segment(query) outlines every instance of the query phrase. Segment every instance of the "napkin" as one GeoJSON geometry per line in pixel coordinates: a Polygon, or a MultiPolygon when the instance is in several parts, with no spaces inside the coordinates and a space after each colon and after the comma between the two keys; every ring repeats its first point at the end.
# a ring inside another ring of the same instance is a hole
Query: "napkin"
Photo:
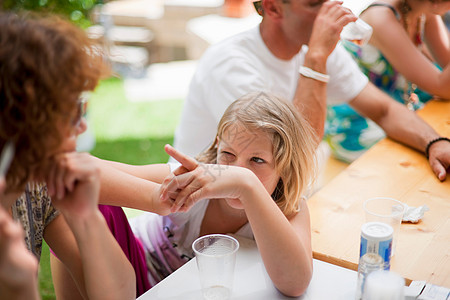
{"type": "Polygon", "coordinates": [[[405,222],[418,223],[423,217],[425,212],[430,210],[429,209],[428,207],[429,206],[425,205],[419,207],[415,207],[409,206],[406,204],[404,204],[405,208],[405,210],[402,221],[405,222]]]}

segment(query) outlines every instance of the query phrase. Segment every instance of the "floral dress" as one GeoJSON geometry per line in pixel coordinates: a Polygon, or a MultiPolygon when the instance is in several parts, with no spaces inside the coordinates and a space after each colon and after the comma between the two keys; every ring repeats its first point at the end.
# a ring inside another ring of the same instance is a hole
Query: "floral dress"
{"type": "MultiPolygon", "coordinates": [[[[328,106],[324,140],[329,144],[334,157],[347,162],[351,162],[357,158],[378,141],[386,136],[383,130],[370,120],[365,118],[360,115],[347,104],[328,106]]],[[[402,75],[398,73],[381,52],[380,50],[369,44],[361,47],[354,44],[348,41],[342,41],[342,45],[352,56],[363,72],[369,79],[372,83],[400,103],[405,103],[404,99],[405,87],[408,88],[408,83],[402,75]]],[[[419,101],[414,105],[414,109],[419,109],[426,102],[432,98],[432,96],[417,89],[413,92],[418,95],[419,101]]],[[[421,44],[423,31],[424,18],[421,17],[416,44],[421,44]]],[[[384,3],[375,3],[367,7],[378,6],[385,6],[391,9],[399,20],[401,15],[391,6],[384,3]]]]}
{"type": "Polygon", "coordinates": [[[13,218],[21,223],[25,232],[25,241],[28,249],[40,260],[44,231],[45,227],[59,215],[59,212],[52,206],[50,198],[47,193],[47,188],[45,184],[33,183],[28,183],[26,186],[25,192],[18,198],[12,208],[13,218]]]}

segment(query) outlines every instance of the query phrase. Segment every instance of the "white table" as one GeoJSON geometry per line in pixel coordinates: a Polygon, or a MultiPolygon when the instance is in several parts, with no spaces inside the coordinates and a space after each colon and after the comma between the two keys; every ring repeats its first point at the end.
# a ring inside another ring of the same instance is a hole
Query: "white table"
{"type": "MultiPolygon", "coordinates": [[[[232,299],[248,300],[281,299],[293,299],[284,296],[276,290],[267,273],[258,250],[254,241],[239,237],[235,237],[240,241],[240,248],[237,254],[234,285],[232,299]]],[[[356,288],[357,273],[354,271],[316,260],[314,260],[314,272],[312,280],[305,294],[297,299],[310,300],[334,300],[354,299],[354,292],[356,288]]],[[[188,300],[193,299],[197,300],[202,299],[201,289],[196,262],[194,258],[137,299],[142,300],[158,299],[171,300],[179,299],[188,300]]]]}

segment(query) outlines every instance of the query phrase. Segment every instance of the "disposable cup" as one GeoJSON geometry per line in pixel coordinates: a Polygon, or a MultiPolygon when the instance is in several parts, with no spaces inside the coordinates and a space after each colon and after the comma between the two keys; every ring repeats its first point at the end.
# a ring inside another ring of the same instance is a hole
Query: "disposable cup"
{"type": "Polygon", "coordinates": [[[373,31],[372,27],[362,20],[358,18],[355,22],[351,22],[344,27],[341,33],[341,39],[349,41],[359,46],[363,46],[367,44],[371,37],[373,31]]]}
{"type": "Polygon", "coordinates": [[[398,235],[403,216],[405,209],[405,205],[401,202],[395,199],[386,197],[376,197],[365,200],[363,205],[365,213],[366,222],[382,222],[391,225],[394,231],[393,237],[392,252],[391,256],[393,256],[395,251],[398,235]]]}
{"type": "Polygon", "coordinates": [[[232,236],[217,234],[203,236],[197,239],[193,243],[192,247],[195,253],[201,283],[203,298],[209,300],[223,300],[230,299],[231,295],[234,278],[234,271],[236,258],[236,254],[239,248],[239,242],[232,236]]]}

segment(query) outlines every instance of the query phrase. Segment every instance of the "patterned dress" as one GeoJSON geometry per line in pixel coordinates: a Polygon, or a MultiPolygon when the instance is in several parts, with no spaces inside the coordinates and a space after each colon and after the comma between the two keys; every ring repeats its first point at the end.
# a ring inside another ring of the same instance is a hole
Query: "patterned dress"
{"type": "Polygon", "coordinates": [[[12,208],[13,218],[21,223],[25,232],[25,240],[27,247],[36,257],[39,261],[41,256],[43,236],[45,227],[59,215],[59,212],[52,206],[50,198],[47,193],[47,188],[45,184],[33,183],[28,183],[26,186],[25,191],[16,201],[12,208]]]}
{"type": "MultiPolygon", "coordinates": [[[[386,136],[384,131],[373,122],[361,116],[347,104],[328,106],[327,111],[327,118],[324,138],[330,146],[332,152],[335,157],[346,162],[351,162],[357,158],[378,141],[386,136]]],[[[381,52],[380,50],[369,44],[361,47],[354,44],[348,41],[342,41],[342,45],[350,53],[361,69],[371,82],[398,102],[404,103],[404,97],[405,87],[408,88],[408,83],[402,75],[398,73],[381,52]]],[[[419,109],[426,102],[433,97],[427,93],[417,89],[413,92],[418,95],[419,102],[414,105],[414,109],[419,109]]],[[[418,35],[415,42],[418,47],[422,42],[423,26],[425,18],[421,18],[421,22],[419,22],[418,35]]],[[[382,3],[375,3],[367,7],[369,8],[375,6],[385,6],[392,10],[398,20],[400,20],[400,15],[393,6],[382,3]]]]}

